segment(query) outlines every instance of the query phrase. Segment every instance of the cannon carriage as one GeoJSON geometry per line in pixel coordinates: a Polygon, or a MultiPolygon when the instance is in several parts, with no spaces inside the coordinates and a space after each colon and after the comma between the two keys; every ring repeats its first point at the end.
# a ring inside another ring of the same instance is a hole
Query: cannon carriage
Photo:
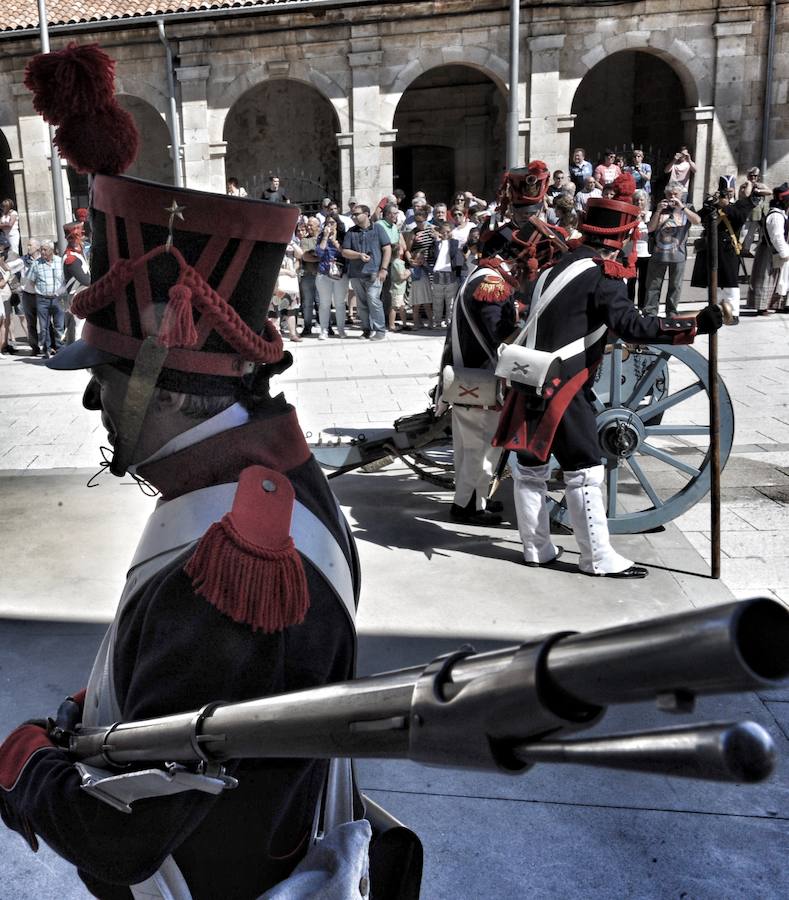
{"type": "MultiPolygon", "coordinates": [[[[593,385],[597,422],[606,473],[608,525],[612,534],[641,533],[657,529],[688,511],[708,494],[711,484],[711,432],[709,420],[710,381],[707,360],[690,346],[656,345],[634,345],[618,340],[608,345],[593,385]]],[[[319,463],[328,470],[329,479],[353,470],[374,473],[398,459],[420,477],[445,489],[452,489],[451,413],[431,407],[423,412],[397,420],[391,429],[343,436],[327,443],[321,439],[310,447],[319,463]]],[[[719,377],[720,428],[719,432],[721,469],[725,466],[734,440],[734,415],[731,399],[723,381],[719,377]]],[[[551,518],[561,527],[567,524],[566,508],[558,497],[552,500],[551,518]]],[[[561,489],[561,472],[554,466],[552,488],[561,489]]]]}

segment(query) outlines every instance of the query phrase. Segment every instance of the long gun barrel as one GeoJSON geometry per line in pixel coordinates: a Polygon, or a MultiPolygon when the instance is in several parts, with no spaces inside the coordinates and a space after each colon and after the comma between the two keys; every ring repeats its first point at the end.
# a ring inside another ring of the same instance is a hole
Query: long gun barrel
{"type": "Polygon", "coordinates": [[[232,759],[276,757],[319,758],[346,757],[408,758],[428,764],[519,772],[540,761],[574,762],[727,780],[761,780],[772,771],[774,750],[770,736],[755,723],[723,723],[566,741],[561,736],[591,727],[599,721],[607,705],[655,699],[665,711],[690,711],[695,696],[772,688],[789,675],[789,610],[770,599],[755,599],[583,634],[562,632],[510,648],[477,655],[468,647],[420,666],[257,700],[231,704],[213,703],[198,711],[79,732],[70,736],[69,749],[76,758],[95,765],[123,765],[154,761],[217,765],[232,759]]]}

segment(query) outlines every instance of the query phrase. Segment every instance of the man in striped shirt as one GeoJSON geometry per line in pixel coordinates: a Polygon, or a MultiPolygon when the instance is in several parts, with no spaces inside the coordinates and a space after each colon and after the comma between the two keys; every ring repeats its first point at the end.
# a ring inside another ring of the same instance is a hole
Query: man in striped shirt
{"type": "Polygon", "coordinates": [[[41,257],[33,262],[28,276],[35,286],[39,338],[43,358],[50,358],[62,345],[64,326],[64,311],[61,301],[61,296],[64,283],[63,259],[55,253],[52,241],[44,241],[41,245],[41,257]],[[50,319],[53,327],[50,331],[50,319]]]}

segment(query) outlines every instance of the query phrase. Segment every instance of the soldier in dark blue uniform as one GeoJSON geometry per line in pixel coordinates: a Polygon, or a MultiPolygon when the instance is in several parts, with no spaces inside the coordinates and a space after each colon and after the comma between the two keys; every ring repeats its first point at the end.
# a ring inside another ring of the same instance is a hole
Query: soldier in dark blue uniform
{"type": "Polygon", "coordinates": [[[639,209],[632,204],[632,176],[626,175],[617,178],[615,199],[594,198],[588,202],[583,244],[565,256],[532,287],[525,333],[536,350],[556,354],[559,362],[551,381],[540,397],[529,387],[513,380],[494,443],[517,452],[517,465],[513,467],[516,508],[526,564],[541,565],[552,562],[559,553],[551,540],[546,495],[552,453],[563,468],[568,512],[580,552],[579,569],[586,574],[623,578],[643,578],[648,571],[618,554],[611,546],[601,488],[604,475],[591,389],[594,372],[601,361],[609,330],[626,340],[641,343],[690,343],[697,333],[707,333],[721,326],[719,308],[706,309],[695,318],[661,318],[640,314],[628,299],[625,280],[630,270],[615,259],[638,220],[639,209]]]}

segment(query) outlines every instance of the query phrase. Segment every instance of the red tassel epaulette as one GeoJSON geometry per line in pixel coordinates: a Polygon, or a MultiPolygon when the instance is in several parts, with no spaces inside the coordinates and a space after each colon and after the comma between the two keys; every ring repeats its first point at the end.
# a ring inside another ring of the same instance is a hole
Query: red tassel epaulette
{"type": "Polygon", "coordinates": [[[495,273],[490,273],[482,279],[473,292],[473,298],[479,302],[500,304],[506,301],[514,292],[514,287],[507,282],[502,275],[495,273]]]}
{"type": "Polygon", "coordinates": [[[289,534],[295,494],[285,475],[261,466],[252,466],[242,471],[231,511],[207,530],[184,570],[197,592],[222,613],[234,621],[269,634],[303,622],[309,607],[309,593],[302,561],[289,534]]]}
{"type": "Polygon", "coordinates": [[[604,260],[596,257],[595,260],[602,268],[605,276],[615,279],[625,279],[634,277],[636,273],[635,267],[625,266],[613,259],[608,259],[604,260]]]}

